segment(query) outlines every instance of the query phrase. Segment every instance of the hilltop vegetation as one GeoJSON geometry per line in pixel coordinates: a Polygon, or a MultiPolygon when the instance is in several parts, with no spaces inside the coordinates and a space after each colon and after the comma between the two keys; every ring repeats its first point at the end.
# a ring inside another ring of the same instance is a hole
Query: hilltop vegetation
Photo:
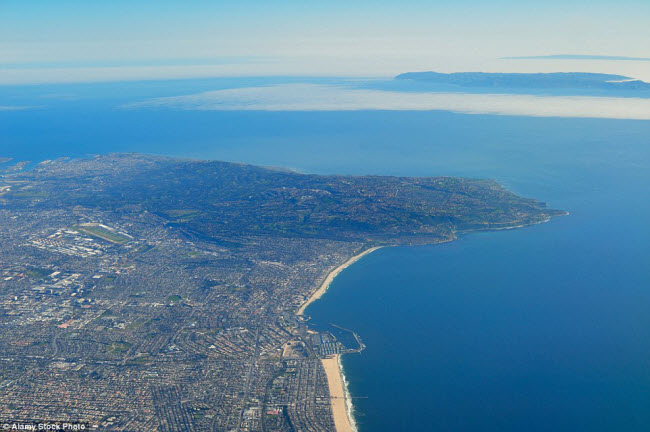
{"type": "Polygon", "coordinates": [[[219,239],[245,235],[263,235],[371,241],[376,243],[419,242],[450,238],[459,230],[499,228],[539,222],[562,212],[546,209],[544,203],[519,197],[490,180],[443,177],[331,176],[308,175],[234,163],[186,160],[130,154],[117,154],[88,159],[57,162],[14,176],[25,182],[11,190],[4,198],[14,206],[65,207],[81,206],[92,209],[125,212],[152,212],[168,220],[169,224],[196,236],[219,239]]]}

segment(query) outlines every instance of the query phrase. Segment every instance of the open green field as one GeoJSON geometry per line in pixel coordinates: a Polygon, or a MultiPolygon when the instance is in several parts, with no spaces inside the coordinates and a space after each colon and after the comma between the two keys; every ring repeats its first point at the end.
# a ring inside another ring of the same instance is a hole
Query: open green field
{"type": "Polygon", "coordinates": [[[122,244],[127,242],[131,240],[131,239],[123,235],[111,230],[107,229],[103,227],[94,225],[90,226],[83,225],[85,226],[76,226],[72,228],[79,232],[81,232],[93,237],[99,238],[106,241],[117,244],[122,244]]]}

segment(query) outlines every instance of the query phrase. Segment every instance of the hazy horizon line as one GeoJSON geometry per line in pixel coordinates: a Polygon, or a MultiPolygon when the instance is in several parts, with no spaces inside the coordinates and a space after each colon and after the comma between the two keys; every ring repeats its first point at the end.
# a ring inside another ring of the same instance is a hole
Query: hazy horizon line
{"type": "Polygon", "coordinates": [[[554,55],[544,55],[522,56],[516,56],[500,57],[500,59],[509,60],[586,60],[597,60],[620,61],[650,61],[650,58],[646,57],[615,56],[609,55],[597,55],[575,54],[556,54],[554,55]]]}

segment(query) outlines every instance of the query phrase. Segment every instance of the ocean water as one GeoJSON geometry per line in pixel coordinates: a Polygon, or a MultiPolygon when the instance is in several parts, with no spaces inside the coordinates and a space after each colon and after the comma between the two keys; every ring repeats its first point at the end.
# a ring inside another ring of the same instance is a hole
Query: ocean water
{"type": "Polygon", "coordinates": [[[452,243],[431,246],[387,248],[374,252],[340,274],[323,298],[306,309],[316,323],[333,323],[357,331],[367,346],[366,351],[342,358],[360,431],[650,431],[650,191],[650,125],[642,123],[508,118],[471,118],[467,116],[428,130],[441,140],[421,153],[439,151],[435,166],[461,175],[496,177],[519,193],[539,198],[572,213],[543,224],[516,230],[469,234],[452,243]],[[450,154],[444,142],[465,140],[468,133],[476,137],[450,154]]]}
{"type": "MultiPolygon", "coordinates": [[[[14,87],[1,89],[0,105],[28,105],[36,108],[19,111],[0,111],[0,155],[32,160],[125,151],[247,162],[319,173],[412,175],[454,175],[495,178],[517,193],[539,199],[572,213],[543,224],[516,230],[467,234],[454,243],[422,247],[385,248],[374,253],[339,274],[325,295],[306,310],[317,324],[333,323],[357,331],[368,347],[361,354],[345,356],[343,360],[360,431],[650,431],[650,122],[636,121],[513,117],[457,114],[445,112],[213,112],[161,110],[123,110],[120,105],[150,97],[175,95],[213,89],[266,84],[270,80],[226,79],[177,82],[14,87]]],[[[275,78],[272,83],[295,81],[275,78]]]]}

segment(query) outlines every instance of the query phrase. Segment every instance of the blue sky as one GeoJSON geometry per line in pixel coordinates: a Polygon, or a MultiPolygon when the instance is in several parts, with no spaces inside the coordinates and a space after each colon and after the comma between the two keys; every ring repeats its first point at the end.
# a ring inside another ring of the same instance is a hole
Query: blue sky
{"type": "MultiPolygon", "coordinates": [[[[620,2],[592,1],[492,1],[463,0],[449,1],[385,1],[381,0],[279,1],[240,0],[231,2],[194,0],[171,1],[5,0],[0,0],[0,64],[40,64],[49,68],[76,68],[80,77],[92,73],[99,78],[124,75],[185,76],[279,74],[383,76],[402,71],[434,68],[456,70],[506,68],[506,63],[490,63],[499,57],[559,54],[580,54],[649,57],[650,51],[650,2],[630,0],[620,2]],[[124,70],[125,65],[151,68],[124,70]],[[210,68],[210,59],[220,65],[210,68]],[[82,70],[84,66],[94,67],[93,71],[82,70]]],[[[37,80],[64,75],[59,71],[33,71],[22,74],[6,67],[0,70],[0,82],[20,78],[37,80]]]]}

